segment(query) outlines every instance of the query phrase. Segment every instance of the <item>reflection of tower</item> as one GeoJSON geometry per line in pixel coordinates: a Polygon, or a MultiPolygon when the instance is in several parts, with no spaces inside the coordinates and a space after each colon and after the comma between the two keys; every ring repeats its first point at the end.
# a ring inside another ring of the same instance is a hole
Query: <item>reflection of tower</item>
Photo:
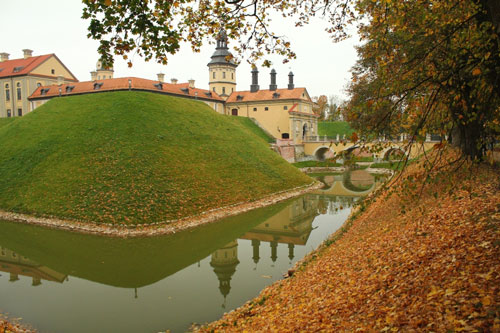
{"type": "Polygon", "coordinates": [[[254,239],[252,239],[251,244],[252,242],[253,252],[253,257],[252,257],[255,264],[257,265],[257,262],[258,264],[260,258],[259,254],[260,240],[254,239]]]}
{"type": "Polygon", "coordinates": [[[225,303],[226,297],[229,293],[231,288],[230,283],[232,277],[236,270],[236,266],[240,263],[237,256],[237,248],[238,244],[236,239],[222,248],[219,249],[212,254],[210,265],[214,268],[214,271],[217,276],[219,280],[219,289],[221,293],[224,297],[224,304],[221,306],[225,307],[225,303]]]}
{"type": "Polygon", "coordinates": [[[270,242],[271,250],[271,258],[274,263],[277,259],[277,250],[278,242],[274,240],[270,242]]]}
{"type": "Polygon", "coordinates": [[[294,245],[293,243],[289,243],[288,246],[289,252],[289,256],[288,256],[291,261],[294,257],[294,245]]]}

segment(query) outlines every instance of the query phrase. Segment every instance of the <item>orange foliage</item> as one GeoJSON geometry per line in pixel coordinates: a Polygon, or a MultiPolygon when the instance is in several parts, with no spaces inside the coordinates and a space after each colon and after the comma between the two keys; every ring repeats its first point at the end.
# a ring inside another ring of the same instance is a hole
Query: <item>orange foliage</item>
{"type": "MultiPolygon", "coordinates": [[[[400,179],[395,188],[400,190],[382,193],[353,221],[350,229],[329,245],[325,245],[306,258],[307,264],[299,268],[293,277],[278,282],[263,290],[260,296],[238,309],[227,314],[220,320],[199,329],[203,331],[247,331],[251,332],[322,331],[433,331],[437,332],[456,331],[500,332],[500,207],[499,174],[497,169],[481,166],[473,177],[469,169],[463,168],[446,181],[426,185],[419,200],[410,200],[411,205],[402,212],[402,204],[412,197],[410,190],[417,196],[422,187],[406,187],[409,182],[400,179]],[[458,185],[450,192],[451,184],[458,185]]],[[[420,167],[412,166],[408,171],[414,184],[425,177],[420,167]]]]}

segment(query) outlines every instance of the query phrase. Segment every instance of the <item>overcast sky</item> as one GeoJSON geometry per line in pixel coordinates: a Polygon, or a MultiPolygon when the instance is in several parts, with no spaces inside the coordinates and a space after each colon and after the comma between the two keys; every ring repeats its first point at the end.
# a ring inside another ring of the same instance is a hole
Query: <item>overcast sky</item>
{"type": "MultiPolygon", "coordinates": [[[[90,71],[94,70],[98,59],[97,50],[98,42],[86,38],[88,21],[81,19],[83,5],[80,0],[1,0],[0,21],[0,52],[10,53],[10,59],[22,58],[22,49],[32,49],[35,55],[55,53],[80,81],[90,81],[90,71]]],[[[273,65],[277,72],[278,88],[285,88],[288,82],[288,71],[293,71],[295,75],[295,86],[306,87],[311,96],[332,95],[345,96],[344,89],[350,77],[349,70],[356,60],[354,45],[359,42],[353,38],[335,45],[324,30],[328,23],[318,20],[305,27],[295,29],[293,22],[277,20],[274,24],[279,33],[286,33],[292,43],[292,47],[298,58],[284,65],[279,57],[272,57],[273,65]]],[[[169,65],[163,66],[152,61],[146,62],[137,55],[130,55],[134,66],[129,69],[122,58],[115,58],[114,77],[132,76],[156,80],[156,73],[165,73],[165,79],[169,82],[171,78],[176,78],[185,83],[188,79],[195,79],[197,88],[208,89],[208,72],[207,65],[216,46],[206,44],[200,53],[193,53],[188,45],[184,45],[179,53],[169,56],[169,65]]],[[[250,82],[250,66],[243,60],[237,70],[237,90],[249,90],[250,82]]],[[[267,89],[270,81],[269,68],[259,68],[259,82],[261,89],[267,89]]]]}

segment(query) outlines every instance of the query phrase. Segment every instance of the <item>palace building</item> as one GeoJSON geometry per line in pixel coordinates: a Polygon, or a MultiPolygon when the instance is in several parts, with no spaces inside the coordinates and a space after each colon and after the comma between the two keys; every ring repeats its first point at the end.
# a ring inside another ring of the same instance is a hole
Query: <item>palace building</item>
{"type": "Polygon", "coordinates": [[[260,89],[259,83],[258,70],[255,66],[251,71],[252,83],[249,90],[243,91],[237,91],[236,72],[237,64],[234,63],[232,54],[228,51],[227,36],[223,29],[218,35],[216,49],[208,64],[209,72],[209,90],[218,94],[225,100],[224,114],[252,118],[262,128],[276,139],[290,140],[295,144],[300,144],[305,137],[317,135],[317,121],[318,117],[313,111],[313,103],[306,88],[296,88],[294,84],[294,75],[291,71],[288,75],[289,81],[287,88],[279,89],[276,83],[276,72],[273,68],[270,73],[270,82],[269,89],[260,89]]]}
{"type": "MultiPolygon", "coordinates": [[[[317,116],[313,111],[313,103],[305,87],[295,87],[293,72],[288,73],[288,87],[279,88],[276,83],[277,73],[273,68],[270,72],[270,83],[268,89],[261,89],[259,83],[259,70],[254,66],[251,72],[252,82],[248,90],[237,90],[236,71],[238,66],[229,50],[225,31],[221,30],[217,37],[216,48],[208,65],[209,83],[208,90],[196,88],[193,80],[179,84],[175,78],[169,83],[164,82],[164,74],[158,74],[158,80],[149,80],[135,77],[115,78],[113,68],[104,68],[101,62],[97,62],[96,70],[91,72],[91,81],[79,82],[68,71],[64,72],[65,67],[54,55],[33,57],[33,65],[21,64],[20,60],[15,61],[16,66],[22,66],[24,75],[41,75],[43,69],[44,80],[33,79],[28,83],[29,101],[23,103],[22,110],[32,110],[53,98],[73,95],[128,90],[152,92],[199,100],[204,102],[221,114],[251,118],[261,128],[277,140],[277,149],[284,158],[290,161],[303,153],[302,141],[308,136],[317,136],[317,116]],[[45,64],[46,58],[51,58],[52,67],[45,64]],[[50,78],[50,73],[57,76],[50,78]]],[[[12,112],[3,111],[0,116],[9,116],[17,106],[13,105],[6,108],[12,112]]],[[[12,91],[6,88],[8,101],[13,103],[12,91]]],[[[9,87],[19,82],[13,80],[9,87]]]]}
{"type": "Polygon", "coordinates": [[[59,59],[55,54],[32,56],[32,50],[26,49],[23,51],[24,57],[20,59],[15,59],[9,60],[9,53],[0,53],[0,117],[14,117],[21,116],[33,110],[28,98],[38,87],[54,84],[62,84],[79,82],[77,79],[59,59]]]}

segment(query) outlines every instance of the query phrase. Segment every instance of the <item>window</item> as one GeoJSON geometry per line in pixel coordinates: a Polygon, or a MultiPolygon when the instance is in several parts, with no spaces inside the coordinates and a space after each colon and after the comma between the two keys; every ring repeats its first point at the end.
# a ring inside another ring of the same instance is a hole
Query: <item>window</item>
{"type": "Polygon", "coordinates": [[[94,90],[100,90],[101,86],[102,88],[103,83],[94,83],[94,90]]]}
{"type": "Polygon", "coordinates": [[[253,111],[257,111],[257,108],[255,107],[254,106],[253,111]]]}
{"type": "Polygon", "coordinates": [[[214,80],[216,77],[216,72],[215,71],[211,74],[214,74],[212,75],[214,80]]]}
{"type": "Polygon", "coordinates": [[[11,117],[11,110],[9,109],[7,109],[7,117],[11,117]]]}
{"type": "Polygon", "coordinates": [[[222,87],[222,94],[225,94],[226,93],[225,88],[226,87],[222,87]]]}
{"type": "Polygon", "coordinates": [[[234,73],[231,73],[231,79],[234,80],[234,73]]]}
{"type": "Polygon", "coordinates": [[[236,97],[237,101],[243,100],[244,97],[241,95],[237,95],[236,97]]]}
{"type": "Polygon", "coordinates": [[[66,86],[66,93],[69,93],[73,91],[71,90],[73,90],[75,86],[68,86],[70,85],[66,86]]]}
{"type": "Polygon", "coordinates": [[[46,95],[47,93],[50,89],[51,88],[42,88],[40,92],[41,95],[46,95]]]}
{"type": "Polygon", "coordinates": [[[22,110],[20,107],[18,110],[18,116],[21,117],[22,115],[22,110]]]}
{"type": "Polygon", "coordinates": [[[17,87],[17,100],[21,100],[22,99],[21,88],[21,83],[18,82],[16,85],[17,87]]]}
{"type": "Polygon", "coordinates": [[[266,108],[263,110],[268,111],[269,110],[268,107],[264,107],[266,108]]]}
{"type": "Polygon", "coordinates": [[[24,67],[22,66],[18,66],[20,67],[14,67],[13,72],[16,73],[21,71],[24,67]]]}
{"type": "Polygon", "coordinates": [[[234,88],[231,88],[231,92],[234,92],[234,88]]]}
{"type": "Polygon", "coordinates": [[[5,87],[5,95],[6,101],[10,101],[10,93],[9,84],[6,84],[5,87]]]}
{"type": "Polygon", "coordinates": [[[216,88],[214,86],[213,88],[213,92],[216,92],[216,88]]]}
{"type": "Polygon", "coordinates": [[[42,83],[41,82],[37,82],[36,86],[37,84],[37,88],[38,87],[42,86],[42,83]]]}
{"type": "Polygon", "coordinates": [[[221,73],[223,74],[223,79],[227,78],[226,77],[226,72],[221,73]]]}
{"type": "Polygon", "coordinates": [[[55,74],[55,69],[51,69],[51,74],[55,74]]]}
{"type": "Polygon", "coordinates": [[[282,108],[285,110],[288,110],[288,107],[286,105],[282,108]]]}

